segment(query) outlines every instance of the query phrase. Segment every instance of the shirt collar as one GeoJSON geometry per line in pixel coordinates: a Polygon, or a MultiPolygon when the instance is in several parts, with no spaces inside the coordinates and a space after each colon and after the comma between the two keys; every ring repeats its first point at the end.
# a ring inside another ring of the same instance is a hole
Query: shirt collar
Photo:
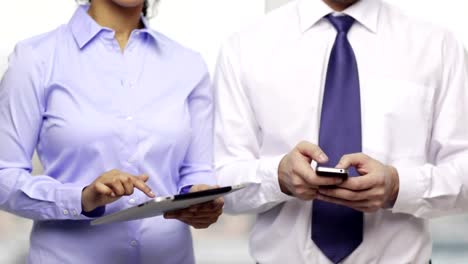
{"type": "MultiPolygon", "coordinates": [[[[81,49],[85,46],[92,40],[102,31],[108,31],[112,32],[112,29],[100,26],[93,18],[91,18],[87,12],[89,8],[89,5],[83,5],[78,7],[74,14],[69,23],[70,28],[75,40],[80,48],[81,49]]],[[[149,23],[146,18],[142,17],[142,21],[144,28],[136,30],[142,33],[146,33],[150,36],[156,41],[157,36],[155,32],[149,28],[149,23]]]]}
{"type": "MultiPolygon", "coordinates": [[[[361,24],[373,33],[377,33],[380,10],[382,4],[381,0],[361,0],[359,1],[342,12],[352,17],[361,24]]],[[[306,31],[317,23],[328,14],[336,12],[321,0],[298,0],[298,11],[302,33],[306,31]]]]}
{"type": "Polygon", "coordinates": [[[157,35],[155,31],[150,28],[150,25],[148,20],[143,16],[141,18],[144,28],[143,26],[143,29],[140,29],[140,32],[144,32],[146,33],[154,39],[155,42],[157,38],[157,35]]]}

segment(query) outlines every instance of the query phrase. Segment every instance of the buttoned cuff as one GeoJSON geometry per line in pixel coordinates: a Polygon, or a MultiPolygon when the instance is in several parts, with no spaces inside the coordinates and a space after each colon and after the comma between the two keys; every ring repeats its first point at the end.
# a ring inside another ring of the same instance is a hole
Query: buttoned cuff
{"type": "MultiPolygon", "coordinates": [[[[83,186],[78,186],[74,184],[64,184],[56,190],[57,212],[58,219],[71,220],[90,220],[91,218],[86,216],[82,214],[82,194],[83,186]]],[[[104,212],[101,213],[104,214],[104,212]]]]}
{"type": "Polygon", "coordinates": [[[279,164],[285,155],[282,155],[269,158],[262,158],[259,164],[257,171],[257,175],[259,175],[261,180],[261,186],[262,192],[266,200],[270,202],[274,202],[279,203],[294,199],[294,197],[286,194],[282,192],[280,186],[278,176],[278,170],[279,164]]]}
{"type": "Polygon", "coordinates": [[[392,209],[392,213],[403,213],[410,214],[416,216],[420,215],[420,211],[422,210],[424,193],[427,189],[428,183],[428,179],[426,178],[422,168],[396,168],[398,172],[399,178],[399,191],[397,199],[392,209]]]}
{"type": "Polygon", "coordinates": [[[81,214],[89,218],[97,218],[103,216],[105,214],[106,208],[105,206],[101,206],[90,212],[86,212],[82,211],[81,214]]]}
{"type": "Polygon", "coordinates": [[[194,186],[192,185],[188,185],[183,187],[182,187],[179,192],[179,194],[186,194],[190,192],[190,189],[194,186]]]}

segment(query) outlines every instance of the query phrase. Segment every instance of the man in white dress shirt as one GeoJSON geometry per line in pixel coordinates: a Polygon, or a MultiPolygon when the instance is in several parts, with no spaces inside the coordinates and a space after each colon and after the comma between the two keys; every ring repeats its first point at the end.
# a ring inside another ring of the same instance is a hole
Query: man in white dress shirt
{"type": "Polygon", "coordinates": [[[429,263],[432,247],[427,219],[468,211],[468,64],[463,45],[445,30],[408,17],[396,8],[380,0],[297,0],[269,14],[258,23],[233,36],[223,45],[215,77],[216,95],[216,163],[220,185],[228,185],[249,182],[256,183],[244,191],[226,197],[226,211],[232,213],[253,213],[258,215],[250,240],[251,255],[259,263],[429,263]],[[316,176],[315,163],[350,169],[359,175],[343,182],[337,178],[316,176]]]}

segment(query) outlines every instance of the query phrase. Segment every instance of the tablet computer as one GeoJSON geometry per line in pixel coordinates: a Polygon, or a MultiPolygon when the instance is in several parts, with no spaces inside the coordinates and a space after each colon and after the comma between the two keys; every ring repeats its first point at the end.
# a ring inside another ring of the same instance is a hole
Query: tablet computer
{"type": "Polygon", "coordinates": [[[223,187],[207,190],[183,194],[180,194],[171,196],[159,197],[134,207],[101,217],[92,221],[90,225],[98,225],[124,221],[128,221],[146,218],[163,215],[166,212],[187,208],[193,205],[199,204],[211,201],[223,196],[240,190],[248,186],[248,184],[242,184],[240,185],[223,187]]]}

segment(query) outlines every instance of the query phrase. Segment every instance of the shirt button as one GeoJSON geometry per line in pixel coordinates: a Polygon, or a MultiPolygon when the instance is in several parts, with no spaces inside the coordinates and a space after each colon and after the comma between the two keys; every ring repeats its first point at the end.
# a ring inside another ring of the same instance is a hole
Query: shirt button
{"type": "Polygon", "coordinates": [[[70,214],[69,213],[69,211],[65,209],[64,211],[63,209],[63,214],[66,215],[70,214]]]}
{"type": "Polygon", "coordinates": [[[132,240],[130,243],[130,244],[132,247],[136,247],[138,243],[137,242],[136,240],[132,240]]]}
{"type": "Polygon", "coordinates": [[[72,210],[72,214],[73,216],[77,216],[77,211],[76,210],[72,210]]]}
{"type": "Polygon", "coordinates": [[[133,116],[128,116],[124,119],[127,121],[132,121],[133,120],[133,116]]]}
{"type": "Polygon", "coordinates": [[[133,198],[128,201],[130,204],[135,204],[136,200],[135,202],[135,198],[134,200],[133,198]]]}

